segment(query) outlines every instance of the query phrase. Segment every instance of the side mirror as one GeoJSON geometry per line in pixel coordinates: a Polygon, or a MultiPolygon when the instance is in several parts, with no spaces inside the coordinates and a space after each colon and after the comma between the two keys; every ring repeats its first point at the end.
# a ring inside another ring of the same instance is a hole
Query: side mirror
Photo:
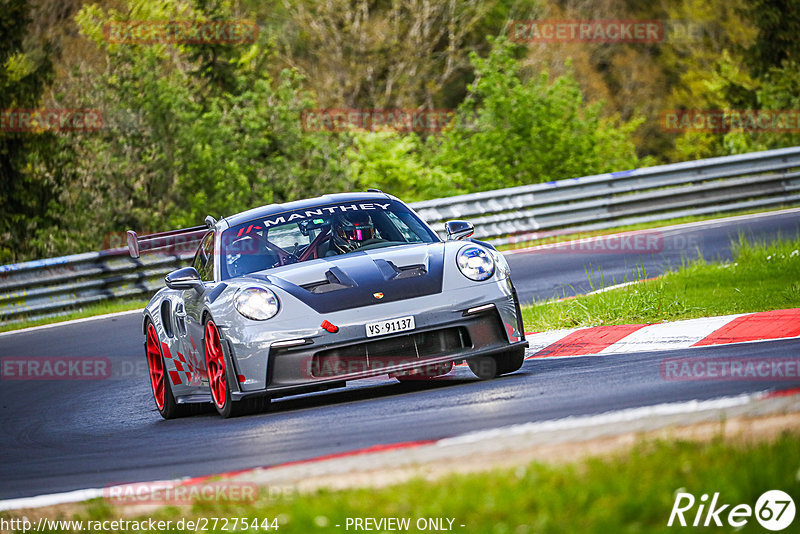
{"type": "Polygon", "coordinates": [[[474,234],[474,226],[470,222],[458,220],[448,221],[445,226],[448,240],[463,240],[474,234]]]}
{"type": "Polygon", "coordinates": [[[197,271],[194,267],[185,267],[172,272],[166,275],[165,278],[166,285],[171,289],[178,290],[194,289],[199,292],[203,291],[204,285],[197,271]]]}

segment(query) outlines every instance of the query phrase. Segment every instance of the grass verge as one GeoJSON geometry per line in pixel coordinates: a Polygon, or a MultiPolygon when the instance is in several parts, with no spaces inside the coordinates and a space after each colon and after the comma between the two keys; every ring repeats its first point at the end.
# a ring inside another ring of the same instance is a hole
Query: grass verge
{"type": "Polygon", "coordinates": [[[679,269],[649,281],[643,281],[629,286],[589,295],[581,295],[568,300],[551,300],[522,308],[526,331],[539,331],[552,329],[611,324],[653,323],[662,321],[800,307],[800,236],[793,239],[751,243],[740,237],[733,247],[733,261],[729,263],[710,263],[701,259],[685,264],[679,269]]]}
{"type": "MultiPolygon", "coordinates": [[[[321,490],[314,493],[273,499],[263,496],[254,503],[216,502],[212,504],[195,504],[191,509],[161,508],[146,517],[168,520],[207,518],[247,518],[248,522],[277,518],[281,533],[346,532],[347,518],[409,518],[414,533],[418,518],[452,518],[455,532],[508,533],[565,533],[572,532],[605,533],[674,532],[667,524],[677,490],[696,495],[720,493],[718,504],[746,504],[753,507],[761,493],[777,488],[795,496],[800,494],[800,449],[797,445],[800,433],[786,431],[772,440],[742,442],[723,438],[722,433],[711,441],[661,440],[642,441],[623,454],[589,458],[566,464],[533,463],[510,469],[498,469],[487,472],[451,475],[431,481],[418,478],[405,483],[377,489],[321,490]]],[[[73,514],[74,519],[99,521],[118,518],[117,511],[105,501],[95,499],[73,514]]],[[[742,532],[764,531],[752,516],[742,532]]],[[[696,505],[686,516],[691,522],[697,510],[696,505]]]]}
{"type": "Polygon", "coordinates": [[[146,305],[148,301],[144,300],[117,300],[113,301],[105,301],[94,304],[88,305],[79,309],[69,311],[65,314],[56,316],[37,319],[24,319],[17,322],[5,324],[0,324],[0,332],[4,332],[48,324],[112,313],[132,310],[143,309],[146,305]]]}

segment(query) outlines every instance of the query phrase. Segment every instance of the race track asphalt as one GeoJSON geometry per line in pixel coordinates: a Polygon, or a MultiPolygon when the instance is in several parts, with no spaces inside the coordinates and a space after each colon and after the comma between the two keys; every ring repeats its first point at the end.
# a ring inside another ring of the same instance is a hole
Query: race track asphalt
{"type": "MultiPolygon", "coordinates": [[[[399,384],[392,380],[372,380],[340,390],[273,401],[270,412],[226,421],[212,413],[163,422],[153,404],[145,368],[139,314],[135,314],[0,336],[0,357],[106,357],[120,373],[106,380],[0,381],[0,430],[0,500],[130,482],[193,476],[306,459],[386,443],[437,439],[482,429],[678,401],[701,399],[800,385],[793,382],[710,382],[664,381],[658,370],[662,358],[686,355],[721,358],[757,358],[800,353],[800,339],[699,348],[677,351],[563,359],[528,360],[520,372],[488,382],[476,381],[462,366],[453,378],[438,379],[429,383],[399,384]]],[[[663,245],[643,254],[631,250],[597,253],[584,250],[536,251],[509,255],[513,278],[524,301],[589,290],[585,269],[602,268],[608,285],[612,276],[619,282],[643,263],[650,277],[700,251],[706,259],[730,258],[730,243],[741,233],[757,238],[800,234],[800,212],[754,218],[734,223],[698,226],[676,231],[686,246],[668,246],[673,230],[664,230],[663,245]]]]}

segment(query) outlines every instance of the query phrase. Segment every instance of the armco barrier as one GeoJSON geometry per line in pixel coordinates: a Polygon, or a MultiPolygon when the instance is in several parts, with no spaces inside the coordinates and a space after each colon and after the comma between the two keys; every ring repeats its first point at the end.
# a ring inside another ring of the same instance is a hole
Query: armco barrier
{"type": "MultiPolygon", "coordinates": [[[[622,225],[665,220],[679,217],[800,203],[800,147],[782,149],[679,163],[430,200],[412,204],[413,208],[442,235],[447,219],[468,219],[475,225],[475,237],[499,245],[507,245],[558,233],[603,229],[622,225]]],[[[66,309],[111,298],[149,295],[163,285],[163,274],[188,262],[189,254],[147,256],[137,259],[130,258],[124,248],[0,266],[0,322],[13,321],[21,317],[34,318],[63,313],[66,309]]]]}
{"type": "Polygon", "coordinates": [[[9,265],[0,267],[0,322],[10,322],[19,317],[40,318],[61,314],[68,309],[87,304],[120,297],[139,297],[153,293],[164,285],[163,277],[168,272],[186,264],[192,255],[160,255],[134,259],[129,256],[127,249],[114,249],[9,265]]]}
{"type": "Polygon", "coordinates": [[[475,225],[475,237],[502,245],[530,239],[532,233],[544,234],[566,229],[570,232],[596,230],[622,225],[663,220],[680,217],[800,202],[800,147],[783,149],[680,163],[530,185],[419,202],[411,206],[441,234],[446,220],[462,218],[469,220],[475,225]]]}

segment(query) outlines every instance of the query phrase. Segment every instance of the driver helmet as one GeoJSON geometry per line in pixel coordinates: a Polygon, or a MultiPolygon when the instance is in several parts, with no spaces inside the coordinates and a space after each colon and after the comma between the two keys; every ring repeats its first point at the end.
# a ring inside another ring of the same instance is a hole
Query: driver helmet
{"type": "Polygon", "coordinates": [[[332,240],[335,247],[342,253],[349,252],[356,249],[366,241],[374,238],[374,228],[370,215],[362,211],[356,212],[340,214],[334,222],[332,226],[332,240]]]}

